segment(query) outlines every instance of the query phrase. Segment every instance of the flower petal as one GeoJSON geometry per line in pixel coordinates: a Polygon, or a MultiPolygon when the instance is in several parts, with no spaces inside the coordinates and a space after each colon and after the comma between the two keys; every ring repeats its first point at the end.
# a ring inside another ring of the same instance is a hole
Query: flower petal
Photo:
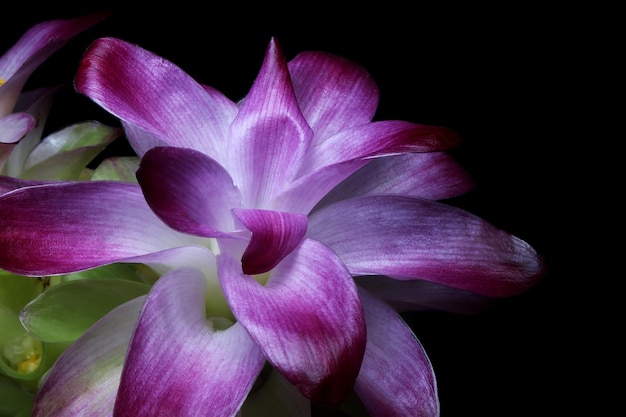
{"type": "Polygon", "coordinates": [[[308,237],[321,241],[336,252],[354,275],[386,275],[400,279],[423,279],[489,296],[508,296],[520,294],[536,283],[545,272],[542,260],[529,244],[470,213],[448,205],[422,199],[388,195],[384,196],[366,196],[338,202],[313,213],[309,219],[308,237]]]}
{"type": "MultiPolygon", "coordinates": [[[[113,38],[101,38],[92,43],[81,60],[75,81],[77,91],[87,96],[109,112],[119,118],[127,125],[132,125],[158,138],[165,144],[172,146],[192,148],[203,152],[219,162],[223,162],[222,154],[230,123],[237,113],[237,106],[218,92],[209,92],[174,64],[135,45],[113,38]]],[[[130,135],[129,139],[140,157],[147,150],[130,135]]]]}
{"type": "Polygon", "coordinates": [[[99,181],[61,183],[21,188],[0,196],[0,268],[24,275],[54,275],[77,271],[192,243],[191,236],[181,234],[169,228],[158,219],[147,205],[138,185],[120,182],[99,181]]]}
{"type": "Polygon", "coordinates": [[[235,229],[231,208],[240,206],[241,200],[240,194],[228,173],[222,166],[201,152],[190,149],[167,147],[157,147],[147,152],[142,159],[137,174],[137,178],[148,203],[157,215],[169,226],[182,232],[208,237],[226,236],[235,229]]]}
{"type": "Polygon", "coordinates": [[[314,143],[318,144],[336,133],[371,121],[375,113],[378,103],[379,94],[377,86],[365,69],[346,59],[322,52],[307,51],[299,54],[288,63],[289,70],[300,107],[308,123],[315,133],[314,143]]]}
{"type": "Polygon", "coordinates": [[[4,144],[13,144],[25,136],[37,123],[36,119],[31,114],[18,112],[19,113],[12,113],[0,118],[0,152],[6,145],[4,144]]]}
{"type": "Polygon", "coordinates": [[[263,366],[265,358],[240,324],[235,324],[225,330],[213,330],[211,324],[205,317],[205,290],[204,277],[195,269],[185,268],[173,271],[161,277],[151,290],[142,311],[130,344],[115,405],[114,417],[156,415],[197,416],[201,415],[232,416],[241,406],[263,366]]]}
{"type": "Polygon", "coordinates": [[[223,251],[218,258],[218,271],[225,295],[236,317],[262,349],[270,362],[307,397],[326,404],[339,405],[351,391],[360,366],[365,344],[365,330],[360,303],[354,283],[341,261],[328,248],[313,240],[304,240],[302,244],[279,264],[271,273],[267,284],[263,286],[255,281],[253,277],[243,274],[237,260],[223,251]]]}
{"type": "Polygon", "coordinates": [[[294,177],[298,170],[302,159],[309,146],[313,134],[300,110],[290,80],[284,55],[276,39],[271,40],[263,65],[250,91],[243,101],[238,115],[232,123],[230,141],[228,145],[229,157],[228,169],[244,197],[243,206],[265,209],[271,209],[272,198],[279,193],[284,185],[294,177]]]}
{"type": "Polygon", "coordinates": [[[256,210],[234,209],[233,212],[239,221],[252,232],[251,239],[242,257],[243,272],[249,275],[260,274],[268,271],[274,267],[298,246],[306,233],[307,219],[306,215],[265,210],[256,210]]]}
{"type": "Polygon", "coordinates": [[[37,394],[33,411],[33,417],[57,417],[74,416],[95,417],[112,416],[113,408],[127,348],[140,311],[146,297],[141,296],[114,309],[97,322],[74,343],[64,351],[46,377],[37,394]]]}
{"type": "Polygon", "coordinates": [[[439,403],[435,375],[429,359],[420,343],[407,325],[393,309],[361,289],[359,294],[363,303],[368,334],[364,360],[355,387],[355,391],[372,417],[404,417],[408,416],[425,417],[439,416],[439,403]]]}

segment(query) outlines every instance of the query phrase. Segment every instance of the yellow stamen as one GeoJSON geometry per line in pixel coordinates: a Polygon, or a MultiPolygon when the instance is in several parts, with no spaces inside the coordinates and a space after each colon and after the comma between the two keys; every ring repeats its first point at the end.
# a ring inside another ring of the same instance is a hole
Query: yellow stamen
{"type": "Polygon", "coordinates": [[[4,84],[5,82],[5,80],[4,79],[0,77],[0,85],[4,84]]]}
{"type": "Polygon", "coordinates": [[[43,349],[41,341],[35,339],[27,333],[18,337],[5,344],[3,351],[3,355],[7,360],[10,366],[20,374],[27,374],[36,370],[41,363],[43,354],[43,349]]]}

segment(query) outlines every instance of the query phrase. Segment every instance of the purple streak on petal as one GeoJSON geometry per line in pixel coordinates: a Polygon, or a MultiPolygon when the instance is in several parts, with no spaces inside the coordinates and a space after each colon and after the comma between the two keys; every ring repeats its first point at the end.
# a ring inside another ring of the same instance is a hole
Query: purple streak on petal
{"type": "Polygon", "coordinates": [[[242,257],[243,272],[249,275],[260,274],[268,271],[273,268],[299,245],[306,233],[307,221],[306,215],[264,210],[257,210],[236,209],[232,212],[244,226],[252,232],[251,239],[242,257]]]}
{"type": "Polygon", "coordinates": [[[372,417],[435,417],[439,416],[439,402],[436,381],[433,369],[424,349],[410,329],[392,308],[361,289],[359,294],[363,303],[368,334],[365,354],[362,367],[356,382],[355,391],[372,417]]]}
{"type": "Polygon", "coordinates": [[[27,113],[12,113],[0,118],[0,151],[5,148],[5,144],[13,144],[25,136],[37,123],[35,117],[27,113]]]}
{"type": "Polygon", "coordinates": [[[372,160],[365,166],[350,176],[326,195],[320,205],[326,205],[336,201],[342,200],[362,195],[385,194],[398,194],[419,197],[432,200],[446,199],[467,193],[474,187],[474,183],[465,170],[448,154],[444,152],[431,152],[429,153],[413,153],[380,158],[372,160]]]}
{"type": "Polygon", "coordinates": [[[460,142],[460,138],[457,134],[446,128],[437,126],[414,124],[407,121],[382,121],[365,124],[340,132],[316,147],[312,147],[300,171],[300,175],[313,172],[323,167],[355,159],[371,158],[413,152],[421,152],[444,151],[452,148],[460,142]]]}
{"type": "Polygon", "coordinates": [[[190,244],[190,236],[181,234],[169,228],[156,217],[145,201],[138,185],[128,183],[108,181],[89,181],[61,183],[21,188],[0,196],[0,268],[24,275],[52,275],[73,272],[167,249],[190,244]]]}
{"type": "Polygon", "coordinates": [[[182,268],[164,275],[158,280],[148,295],[130,344],[115,405],[114,417],[132,417],[154,415],[185,417],[198,416],[233,416],[241,406],[263,366],[265,358],[241,325],[237,323],[225,330],[215,331],[205,317],[205,284],[203,275],[194,268],[182,268]]]}
{"type": "Polygon", "coordinates": [[[242,103],[240,111],[231,128],[230,142],[228,145],[229,159],[228,169],[244,197],[244,207],[271,209],[272,200],[295,175],[299,168],[302,159],[310,144],[312,133],[298,106],[282,51],[276,40],[272,39],[268,48],[263,65],[252,88],[242,103]]]}
{"type": "Polygon", "coordinates": [[[148,151],[142,159],[137,174],[137,178],[148,203],[155,213],[169,226],[182,232],[207,237],[223,237],[234,231],[235,227],[231,209],[241,205],[240,194],[228,173],[222,166],[201,152],[190,149],[167,147],[159,147],[148,151]]]}
{"type": "Polygon", "coordinates": [[[319,240],[334,250],[349,268],[353,275],[386,275],[400,279],[423,279],[493,297],[510,296],[520,294],[535,284],[546,272],[541,258],[529,244],[470,213],[445,204],[422,199],[388,195],[384,196],[365,196],[343,201],[324,207],[309,217],[308,237],[319,240]]]}
{"type": "Polygon", "coordinates": [[[303,112],[309,124],[315,133],[314,143],[319,144],[331,136],[339,132],[371,121],[377,108],[379,94],[377,86],[365,69],[346,59],[326,53],[309,51],[301,53],[288,63],[289,69],[298,101],[303,112]]]}
{"type": "MultiPolygon", "coordinates": [[[[238,110],[237,105],[215,90],[211,93],[174,64],[135,45],[113,38],[102,38],[93,42],[86,52],[79,66],[75,81],[77,91],[87,96],[128,125],[134,125],[139,129],[147,132],[171,146],[192,148],[205,153],[219,162],[223,164],[223,152],[228,134],[228,129],[238,110]]],[[[141,156],[147,149],[135,149],[141,156]]]]}
{"type": "Polygon", "coordinates": [[[33,417],[63,417],[70,416],[93,417],[103,417],[112,416],[114,403],[118,388],[125,356],[138,316],[146,297],[142,296],[115,308],[97,322],[69,347],[58,359],[38,391],[33,410],[33,417]]]}
{"type": "Polygon", "coordinates": [[[307,397],[323,403],[337,405],[341,403],[351,391],[360,366],[365,344],[365,330],[360,302],[354,283],[345,267],[332,251],[318,242],[305,239],[302,244],[279,264],[272,272],[266,285],[262,286],[251,277],[242,273],[238,261],[224,252],[218,258],[218,271],[224,292],[234,314],[262,349],[270,362],[307,397]]]}
{"type": "Polygon", "coordinates": [[[24,33],[14,45],[0,57],[0,77],[6,82],[0,89],[0,116],[10,113],[17,100],[20,93],[30,75],[51,55],[78,34],[106,18],[109,13],[96,13],[76,18],[52,20],[37,24],[24,33]]]}

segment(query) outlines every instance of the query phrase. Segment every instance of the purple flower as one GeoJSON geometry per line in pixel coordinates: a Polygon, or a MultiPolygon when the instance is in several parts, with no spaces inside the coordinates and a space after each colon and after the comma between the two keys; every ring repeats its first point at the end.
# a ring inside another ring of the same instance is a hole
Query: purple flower
{"type": "Polygon", "coordinates": [[[308,399],[332,406],[342,405],[353,389],[372,416],[439,415],[435,375],[423,348],[388,300],[400,309],[461,308],[451,297],[467,299],[516,295],[533,285],[543,274],[541,259],[527,243],[462,210],[436,201],[466,192],[473,184],[445,151],[458,143],[459,138],[448,129],[399,121],[372,121],[378,102],[378,90],[368,73],[353,62],[321,52],[305,52],[287,62],[276,39],[271,41],[261,70],[247,96],[237,104],[212,88],[197,83],[175,65],[136,46],[111,38],[95,41],[83,57],[75,87],[122,121],[128,140],[141,158],[137,184],[107,181],[42,185],[18,189],[0,197],[0,267],[25,275],[61,274],[116,262],[144,262],[163,274],[146,297],[124,305],[108,314],[63,354],[43,385],[36,400],[35,415],[102,415],[129,416],[157,414],[232,416],[253,404],[272,416],[272,394],[294,415],[307,415],[308,399]]]}

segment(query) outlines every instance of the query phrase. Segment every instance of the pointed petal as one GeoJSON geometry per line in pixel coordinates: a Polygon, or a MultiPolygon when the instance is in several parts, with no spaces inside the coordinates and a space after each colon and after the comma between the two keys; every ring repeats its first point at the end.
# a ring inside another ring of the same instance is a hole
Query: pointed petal
{"type": "Polygon", "coordinates": [[[445,199],[464,194],[472,189],[474,184],[465,170],[448,154],[444,152],[432,152],[428,153],[413,153],[374,159],[350,176],[326,195],[320,205],[326,205],[332,202],[362,195],[385,194],[399,194],[418,197],[433,200],[445,199]]]}
{"type": "Polygon", "coordinates": [[[0,118],[0,150],[7,144],[13,144],[25,136],[37,123],[35,118],[31,115],[27,113],[12,113],[0,118]]]}
{"type": "Polygon", "coordinates": [[[205,317],[205,290],[204,277],[196,269],[186,268],[173,271],[161,277],[150,292],[133,335],[124,367],[114,413],[115,417],[153,415],[198,416],[202,415],[231,416],[239,409],[264,364],[264,357],[242,326],[237,323],[225,330],[215,331],[205,317]]]}
{"type": "Polygon", "coordinates": [[[245,207],[269,208],[273,197],[282,189],[283,185],[294,177],[299,168],[302,159],[310,144],[312,133],[300,110],[292,87],[283,53],[276,40],[272,39],[268,48],[263,65],[250,91],[243,101],[237,118],[232,122],[229,149],[229,163],[227,167],[245,199],[243,203],[245,207]]]}
{"type": "Polygon", "coordinates": [[[425,417],[439,417],[439,402],[434,372],[430,362],[423,348],[411,330],[394,310],[365,291],[360,289],[359,294],[363,303],[368,334],[366,349],[362,367],[354,389],[372,417],[404,417],[408,416],[425,417]]]}
{"type": "Polygon", "coordinates": [[[57,417],[74,416],[95,417],[112,416],[113,407],[120,380],[125,354],[141,308],[146,296],[142,296],[120,306],[108,313],[86,332],[61,355],[45,379],[37,394],[32,417],[57,417]]]}
{"type": "MultiPolygon", "coordinates": [[[[172,146],[192,148],[203,152],[219,162],[223,162],[221,154],[230,123],[237,113],[237,105],[216,92],[209,92],[174,64],[135,45],[112,38],[102,38],[93,42],[86,52],[79,66],[75,81],[77,91],[84,94],[125,123],[133,125],[172,146]]],[[[148,149],[136,149],[140,157],[148,149]]],[[[129,138],[134,145],[138,143],[129,138]]]]}
{"type": "Polygon", "coordinates": [[[348,267],[353,275],[386,275],[400,279],[423,279],[489,296],[499,297],[520,294],[536,283],[545,273],[542,260],[533,248],[526,242],[501,230],[472,214],[452,206],[421,199],[390,195],[360,197],[339,202],[316,211],[309,218],[308,237],[319,240],[334,250],[348,267]]]}
{"type": "Polygon", "coordinates": [[[306,51],[299,54],[289,62],[289,69],[299,104],[309,124],[315,133],[314,143],[318,144],[336,133],[371,121],[375,113],[378,103],[379,91],[373,80],[365,69],[346,59],[321,52],[306,51]]]}
{"type": "Polygon", "coordinates": [[[218,257],[218,272],[227,299],[235,316],[261,348],[270,362],[307,397],[326,404],[339,405],[350,393],[361,362],[365,340],[365,331],[361,308],[354,282],[341,262],[328,248],[313,240],[306,240],[273,270],[266,285],[262,286],[250,276],[242,274],[238,261],[224,252],[218,257]]]}
{"type": "Polygon", "coordinates": [[[274,267],[300,244],[306,232],[307,224],[307,219],[306,215],[264,210],[256,210],[234,209],[233,213],[252,234],[251,239],[242,257],[243,273],[251,275],[260,274],[268,271],[274,267]]]}
{"type": "Polygon", "coordinates": [[[190,237],[174,231],[161,222],[146,204],[139,186],[129,183],[102,181],[88,181],[86,182],[62,183],[22,188],[0,196],[0,268],[24,275],[52,275],[73,272],[167,249],[190,244],[190,237]]]}
{"type": "Polygon", "coordinates": [[[142,158],[137,175],[138,180],[147,201],[157,215],[169,226],[182,232],[208,237],[226,236],[235,229],[231,208],[240,206],[241,200],[240,193],[234,185],[228,172],[219,164],[201,152],[190,149],[167,147],[159,147],[151,150],[142,158]]]}

